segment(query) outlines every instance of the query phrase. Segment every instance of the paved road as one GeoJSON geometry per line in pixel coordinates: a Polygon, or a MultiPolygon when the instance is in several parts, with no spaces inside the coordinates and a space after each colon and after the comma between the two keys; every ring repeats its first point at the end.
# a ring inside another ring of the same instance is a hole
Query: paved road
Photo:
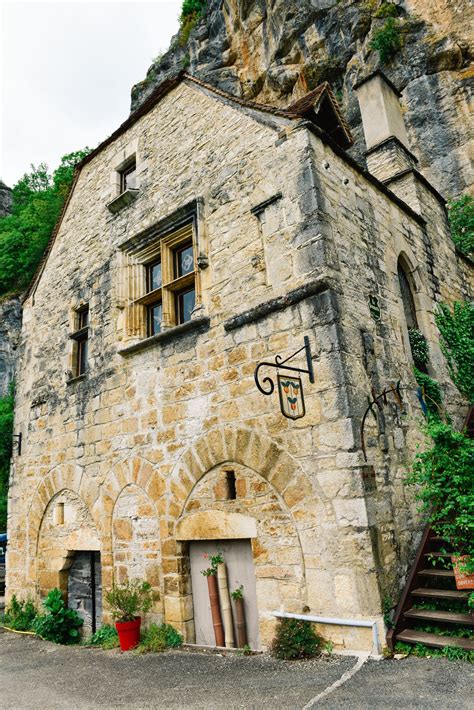
{"type": "MultiPolygon", "coordinates": [[[[266,656],[241,657],[231,654],[224,656],[187,651],[179,651],[141,656],[82,648],[57,646],[31,636],[20,636],[0,630],[0,705],[3,710],[82,710],[124,708],[139,710],[152,708],[172,710],[191,708],[213,710],[260,709],[301,710],[316,696],[330,686],[355,664],[356,658],[336,656],[304,662],[281,662],[266,656]]],[[[467,664],[453,663],[439,659],[425,660],[412,658],[401,661],[369,661],[346,683],[316,703],[314,707],[335,710],[346,708],[351,710],[380,709],[472,709],[472,669],[467,664]]]]}

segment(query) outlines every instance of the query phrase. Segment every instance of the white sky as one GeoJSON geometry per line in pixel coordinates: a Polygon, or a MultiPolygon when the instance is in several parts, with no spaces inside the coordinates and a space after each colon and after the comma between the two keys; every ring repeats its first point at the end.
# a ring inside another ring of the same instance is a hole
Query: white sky
{"type": "Polygon", "coordinates": [[[99,0],[57,0],[53,2],[14,0],[0,0],[0,91],[1,101],[0,124],[0,177],[11,187],[33,165],[45,161],[51,170],[56,169],[62,155],[87,146],[92,148],[114,131],[129,115],[131,86],[143,79],[154,57],[168,48],[172,36],[177,30],[181,0],[99,0]]]}

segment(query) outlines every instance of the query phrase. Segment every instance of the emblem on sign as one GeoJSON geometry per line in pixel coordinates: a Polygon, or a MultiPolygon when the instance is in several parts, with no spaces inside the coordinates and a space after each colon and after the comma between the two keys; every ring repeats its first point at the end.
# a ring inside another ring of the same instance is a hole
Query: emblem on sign
{"type": "Polygon", "coordinates": [[[373,295],[369,295],[369,310],[372,317],[375,321],[379,321],[381,317],[381,312],[379,302],[377,297],[373,295]]]}
{"type": "Polygon", "coordinates": [[[279,393],[281,410],[284,416],[291,419],[297,419],[305,416],[305,409],[302,383],[300,377],[290,377],[277,374],[278,389],[279,393]]]}
{"type": "Polygon", "coordinates": [[[259,374],[260,368],[274,368],[278,369],[277,382],[281,412],[286,417],[294,420],[305,416],[305,408],[303,392],[303,384],[300,375],[292,374],[282,374],[280,370],[290,373],[304,373],[308,375],[310,383],[315,383],[311,351],[308,337],[304,336],[304,346],[284,360],[279,355],[275,355],[275,362],[260,362],[255,369],[254,377],[257,388],[265,395],[270,395],[274,392],[275,384],[271,377],[265,376],[260,383],[259,374]],[[286,364],[304,350],[306,357],[307,369],[291,366],[286,364]]]}

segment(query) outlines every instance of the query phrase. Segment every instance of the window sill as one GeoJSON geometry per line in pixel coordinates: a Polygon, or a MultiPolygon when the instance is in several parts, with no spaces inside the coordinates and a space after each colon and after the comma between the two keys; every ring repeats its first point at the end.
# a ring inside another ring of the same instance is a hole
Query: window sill
{"type": "Polygon", "coordinates": [[[77,376],[69,379],[65,382],[67,386],[75,383],[80,382],[86,379],[87,374],[85,373],[82,374],[77,376]]]}
{"type": "Polygon", "coordinates": [[[120,211],[125,207],[130,204],[135,200],[139,193],[139,189],[128,189],[113,200],[107,204],[107,208],[114,214],[118,213],[120,211]]]}
{"type": "Polygon", "coordinates": [[[121,355],[124,356],[147,349],[155,345],[168,342],[185,334],[191,332],[202,332],[209,329],[210,317],[201,317],[194,320],[191,320],[142,340],[135,344],[122,349],[117,352],[121,355]]]}

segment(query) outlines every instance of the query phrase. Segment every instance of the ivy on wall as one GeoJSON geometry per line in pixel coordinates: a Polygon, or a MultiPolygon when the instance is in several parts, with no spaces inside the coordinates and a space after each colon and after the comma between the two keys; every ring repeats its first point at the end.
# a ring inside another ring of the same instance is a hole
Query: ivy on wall
{"type": "Polygon", "coordinates": [[[12,450],[13,420],[14,401],[13,384],[8,395],[0,399],[0,531],[6,531],[7,513],[7,499],[10,461],[12,450]]]}
{"type": "Polygon", "coordinates": [[[459,199],[448,202],[448,216],[453,240],[458,249],[464,254],[470,258],[474,258],[474,198],[469,195],[462,195],[459,199]]]}

